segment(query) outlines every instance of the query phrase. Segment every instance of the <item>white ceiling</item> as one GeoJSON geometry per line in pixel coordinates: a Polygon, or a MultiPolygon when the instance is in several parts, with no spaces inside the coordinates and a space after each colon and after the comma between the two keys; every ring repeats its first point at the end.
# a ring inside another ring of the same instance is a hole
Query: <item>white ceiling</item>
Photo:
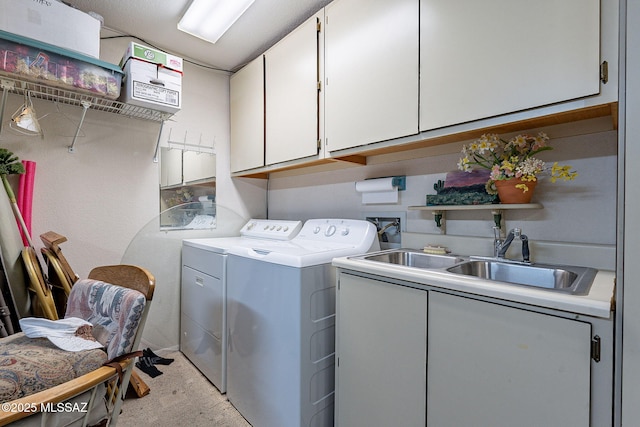
{"type": "Polygon", "coordinates": [[[177,24],[191,0],[63,0],[64,2],[85,12],[92,11],[104,17],[104,26],[119,33],[134,36],[153,46],[201,64],[228,71],[235,71],[243,65],[259,55],[321,8],[328,4],[331,0],[256,0],[243,15],[222,37],[217,43],[211,44],[177,30],[177,24]]]}

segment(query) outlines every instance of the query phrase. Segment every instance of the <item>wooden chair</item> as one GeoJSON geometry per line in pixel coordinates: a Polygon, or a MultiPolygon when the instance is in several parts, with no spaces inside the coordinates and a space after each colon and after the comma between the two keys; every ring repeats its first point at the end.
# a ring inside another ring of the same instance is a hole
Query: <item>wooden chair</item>
{"type": "Polygon", "coordinates": [[[73,284],[64,270],[59,258],[54,252],[47,248],[41,248],[41,252],[47,265],[48,277],[53,300],[57,311],[58,317],[62,317],[65,313],[67,300],[73,284]]]}
{"type": "Polygon", "coordinates": [[[28,288],[32,296],[33,311],[36,316],[40,317],[44,317],[51,320],[56,320],[59,318],[52,291],[44,278],[35,250],[31,247],[23,247],[21,254],[29,282],[28,288]]]}
{"type": "Polygon", "coordinates": [[[73,285],[79,278],[79,277],[73,270],[61,250],[60,244],[67,241],[66,237],[53,231],[49,231],[40,235],[40,238],[44,245],[44,247],[40,249],[47,267],[49,283],[57,310],[58,316],[62,316],[65,312],[67,299],[73,285]]]}
{"type": "MultiPolygon", "coordinates": [[[[53,300],[46,299],[46,303],[49,308],[54,303],[58,317],[64,317],[68,297],[73,285],[79,278],[63,254],[59,245],[67,241],[66,237],[53,231],[49,231],[39,236],[45,247],[40,248],[48,268],[48,278],[53,300]]],[[[150,389],[147,385],[134,370],[130,383],[139,398],[149,393],[150,389]]],[[[34,271],[37,270],[34,264],[34,271]]],[[[49,317],[44,314],[44,317],[49,317]]]]}
{"type": "Polygon", "coordinates": [[[52,231],[49,231],[40,235],[41,240],[50,254],[54,255],[59,264],[60,274],[65,275],[67,282],[71,285],[77,281],[79,277],[73,270],[67,261],[62,252],[59,244],[67,241],[66,237],[57,233],[52,231]]]}
{"type": "MultiPolygon", "coordinates": [[[[59,404],[63,405],[72,402],[87,402],[93,404],[101,399],[104,391],[109,390],[108,396],[98,405],[90,408],[106,408],[106,414],[100,416],[98,420],[93,410],[82,414],[84,418],[73,422],[81,425],[89,420],[93,423],[100,421],[108,425],[116,425],[121,407],[134,366],[133,359],[128,359],[117,362],[121,369],[111,366],[102,366],[86,374],[42,391],[8,402],[13,412],[0,411],[0,427],[14,422],[18,425],[32,425],[56,425],[56,417],[59,413],[47,411],[33,413],[44,408],[54,408],[59,404]]],[[[84,286],[105,286],[100,283],[96,284],[93,280],[138,291],[144,296],[145,304],[130,348],[137,350],[155,288],[155,279],[152,274],[143,268],[129,265],[114,265],[94,268],[89,274],[90,284],[84,282],[75,286],[74,292],[81,292],[84,286]]],[[[12,335],[0,341],[11,339],[12,335]]]]}

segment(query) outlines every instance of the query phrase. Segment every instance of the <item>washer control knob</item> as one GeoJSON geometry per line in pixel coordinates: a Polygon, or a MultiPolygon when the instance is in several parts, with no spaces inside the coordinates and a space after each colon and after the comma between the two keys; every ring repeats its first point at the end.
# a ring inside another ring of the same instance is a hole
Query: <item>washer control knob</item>
{"type": "Polygon", "coordinates": [[[348,235],[350,230],[348,229],[350,228],[345,228],[341,231],[341,235],[343,236],[347,236],[348,235]]]}
{"type": "Polygon", "coordinates": [[[318,234],[320,231],[321,230],[319,226],[316,226],[313,231],[314,234],[318,234]]]}
{"type": "Polygon", "coordinates": [[[328,237],[333,235],[336,231],[336,229],[335,225],[330,225],[327,229],[324,234],[328,237]]]}
{"type": "Polygon", "coordinates": [[[284,226],[283,229],[284,232],[286,232],[290,229],[289,228],[288,226],[284,226]]]}

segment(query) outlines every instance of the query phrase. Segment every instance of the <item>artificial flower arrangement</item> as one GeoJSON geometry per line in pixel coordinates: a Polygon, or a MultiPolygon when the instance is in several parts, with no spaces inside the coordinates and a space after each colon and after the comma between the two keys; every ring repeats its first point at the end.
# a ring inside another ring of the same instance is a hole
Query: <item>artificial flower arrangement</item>
{"type": "Polygon", "coordinates": [[[458,169],[469,172],[476,166],[491,170],[490,178],[486,185],[486,189],[489,194],[497,194],[495,182],[515,178],[523,181],[515,186],[524,192],[530,191],[527,183],[535,183],[540,175],[545,172],[550,172],[550,179],[553,184],[559,179],[567,181],[575,179],[578,175],[569,165],[559,165],[555,161],[550,169],[546,166],[545,162],[534,156],[538,153],[553,149],[548,144],[549,137],[541,131],[537,136],[522,134],[516,136],[507,141],[501,138],[496,134],[484,134],[477,140],[464,146],[461,152],[465,155],[458,161],[458,169]]]}

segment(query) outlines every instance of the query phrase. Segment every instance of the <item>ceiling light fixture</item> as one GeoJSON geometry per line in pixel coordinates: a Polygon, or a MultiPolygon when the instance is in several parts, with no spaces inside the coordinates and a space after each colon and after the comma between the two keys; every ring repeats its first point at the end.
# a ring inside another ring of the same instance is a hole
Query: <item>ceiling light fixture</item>
{"type": "Polygon", "coordinates": [[[224,34],[249,7],[253,4],[254,0],[193,0],[191,4],[177,26],[179,30],[209,42],[214,43],[224,34]]]}

